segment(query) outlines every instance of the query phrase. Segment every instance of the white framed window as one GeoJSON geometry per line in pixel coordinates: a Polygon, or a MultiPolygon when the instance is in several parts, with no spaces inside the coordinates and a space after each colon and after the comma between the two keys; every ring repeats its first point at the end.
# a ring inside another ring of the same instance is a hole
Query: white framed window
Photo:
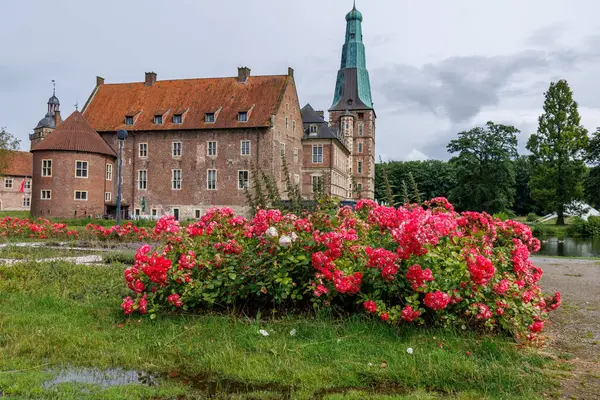
{"type": "Polygon", "coordinates": [[[238,112],[238,122],[247,122],[248,120],[248,113],[246,112],[238,112]]]}
{"type": "Polygon", "coordinates": [[[125,125],[126,125],[130,126],[134,124],[134,117],[132,116],[126,116],[125,119],[125,125]]]}
{"type": "Polygon", "coordinates": [[[88,199],[88,192],[86,191],[75,191],[74,194],[74,200],[81,201],[87,201],[88,199]]]}
{"type": "Polygon", "coordinates": [[[245,189],[249,188],[249,171],[247,170],[239,170],[238,173],[238,189],[245,189]]]}
{"type": "Polygon", "coordinates": [[[241,150],[240,154],[243,155],[250,155],[251,149],[251,144],[250,140],[242,140],[241,143],[241,150]]]}
{"type": "Polygon", "coordinates": [[[112,193],[110,192],[105,192],[105,202],[110,202],[112,199],[112,193]]]}
{"type": "Polygon", "coordinates": [[[75,161],[75,177],[78,178],[88,178],[88,162],[86,161],[75,161]]]}
{"type": "Polygon", "coordinates": [[[217,186],[217,170],[212,169],[208,169],[207,172],[207,189],[210,190],[216,190],[217,186]]]}
{"type": "Polygon", "coordinates": [[[315,125],[310,125],[309,132],[311,134],[316,134],[318,131],[318,127],[315,125]]]}
{"type": "Polygon", "coordinates": [[[51,198],[51,190],[41,190],[41,197],[40,195],[41,200],[50,200],[51,198]]]}
{"type": "Polygon", "coordinates": [[[360,161],[359,159],[357,166],[357,173],[359,173],[359,174],[363,173],[363,161],[360,161]]]}
{"type": "Polygon", "coordinates": [[[197,209],[195,211],[195,217],[196,219],[200,219],[201,217],[201,210],[197,209]]]}
{"type": "Polygon", "coordinates": [[[298,148],[294,148],[293,158],[294,162],[296,162],[297,164],[299,157],[299,152],[298,148]]]}
{"type": "Polygon", "coordinates": [[[286,143],[282,142],[280,144],[280,157],[284,157],[285,155],[285,144],[286,143]]]}
{"type": "Polygon", "coordinates": [[[214,123],[215,121],[215,113],[205,113],[205,123],[214,123]]]}
{"type": "Polygon", "coordinates": [[[26,177],[24,184],[24,189],[31,189],[31,179],[27,179],[26,177]]]}
{"type": "Polygon", "coordinates": [[[147,170],[138,170],[138,189],[141,190],[146,190],[148,186],[147,185],[147,170]]]}
{"type": "Polygon", "coordinates": [[[51,177],[52,175],[52,160],[50,159],[43,159],[42,162],[42,177],[51,177]]]}
{"type": "Polygon", "coordinates": [[[323,163],[323,145],[313,145],[312,148],[312,162],[315,163],[323,163]]]}
{"type": "Polygon", "coordinates": [[[182,122],[182,114],[174,114],[173,117],[173,123],[176,124],[181,124],[182,122]]]}
{"type": "Polygon", "coordinates": [[[358,144],[358,153],[362,153],[363,151],[363,144],[364,143],[360,142],[358,144]]]}
{"type": "Polygon", "coordinates": [[[300,176],[297,174],[294,175],[294,180],[295,184],[299,184],[300,182],[300,176]]]}
{"type": "Polygon", "coordinates": [[[158,214],[157,209],[153,208],[152,210],[151,208],[151,215],[153,216],[157,216],[158,214]]]}
{"type": "Polygon", "coordinates": [[[163,116],[161,115],[155,115],[154,118],[154,124],[162,124],[163,122],[163,116]]]}
{"type": "Polygon", "coordinates": [[[361,123],[358,128],[359,128],[359,136],[363,136],[363,133],[364,125],[361,123]]]}
{"type": "Polygon", "coordinates": [[[182,170],[180,169],[173,169],[172,172],[172,190],[181,190],[182,184],[182,170]]]}
{"type": "Polygon", "coordinates": [[[9,178],[5,178],[4,181],[4,187],[8,189],[13,187],[13,179],[9,178]]]}
{"type": "Polygon", "coordinates": [[[148,143],[139,143],[139,157],[142,158],[146,158],[148,155],[148,143]]]}
{"type": "Polygon", "coordinates": [[[182,153],[182,143],[179,141],[176,141],[172,142],[172,156],[175,157],[181,157],[182,153]]]}
{"type": "Polygon", "coordinates": [[[319,175],[313,175],[312,178],[312,190],[313,192],[317,192],[320,188],[322,191],[323,187],[323,177],[319,175]]]}
{"type": "Polygon", "coordinates": [[[139,208],[135,208],[134,214],[136,215],[134,216],[140,216],[141,214],[141,209],[139,208]]]}
{"type": "Polygon", "coordinates": [[[23,199],[23,207],[30,207],[31,203],[31,200],[29,196],[25,196],[23,199]]]}
{"type": "Polygon", "coordinates": [[[113,167],[112,164],[106,164],[106,180],[112,180],[113,167]]]}
{"type": "Polygon", "coordinates": [[[210,156],[216,156],[217,154],[217,142],[215,141],[209,141],[207,147],[207,155],[210,156]]]}

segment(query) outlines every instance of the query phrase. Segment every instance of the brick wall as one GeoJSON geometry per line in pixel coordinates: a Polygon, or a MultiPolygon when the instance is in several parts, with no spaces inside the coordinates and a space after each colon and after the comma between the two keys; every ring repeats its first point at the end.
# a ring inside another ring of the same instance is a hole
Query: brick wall
{"type": "Polygon", "coordinates": [[[33,177],[31,207],[31,214],[35,217],[46,217],[69,218],[103,216],[105,211],[105,192],[111,192],[114,200],[116,171],[112,157],[95,154],[86,153],[51,151],[35,151],[33,155],[33,177]],[[88,161],[88,178],[75,178],[75,172],[76,161],[88,161]],[[52,159],[52,177],[41,177],[42,163],[44,159],[52,159]],[[111,181],[106,181],[106,164],[113,164],[113,177],[111,181]],[[75,190],[80,191],[87,191],[87,200],[75,200],[75,190]],[[51,200],[41,200],[41,190],[51,190],[51,200]]]}

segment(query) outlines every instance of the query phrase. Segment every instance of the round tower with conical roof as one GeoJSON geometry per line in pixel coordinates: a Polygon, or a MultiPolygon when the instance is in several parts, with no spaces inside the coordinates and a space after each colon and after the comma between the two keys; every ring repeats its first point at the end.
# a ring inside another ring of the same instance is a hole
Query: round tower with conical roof
{"type": "Polygon", "coordinates": [[[48,136],[62,121],[60,113],[60,102],[56,95],[54,87],[53,94],[49,99],[47,103],[48,107],[46,115],[38,123],[34,129],[32,134],[29,135],[30,141],[30,148],[34,147],[48,136]]]}

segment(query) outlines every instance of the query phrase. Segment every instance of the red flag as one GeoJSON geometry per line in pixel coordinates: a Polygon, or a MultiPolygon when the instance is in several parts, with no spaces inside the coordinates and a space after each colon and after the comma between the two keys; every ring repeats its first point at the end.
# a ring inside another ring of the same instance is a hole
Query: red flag
{"type": "Polygon", "coordinates": [[[18,191],[19,193],[23,193],[24,192],[24,188],[26,179],[22,179],[24,180],[22,181],[18,191]]]}

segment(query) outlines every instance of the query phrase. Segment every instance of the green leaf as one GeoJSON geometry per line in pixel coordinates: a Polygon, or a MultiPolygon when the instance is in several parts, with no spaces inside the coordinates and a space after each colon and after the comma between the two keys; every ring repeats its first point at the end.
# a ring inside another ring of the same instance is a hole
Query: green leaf
{"type": "Polygon", "coordinates": [[[235,280],[237,277],[238,276],[234,273],[229,273],[228,275],[231,280],[235,280]]]}

